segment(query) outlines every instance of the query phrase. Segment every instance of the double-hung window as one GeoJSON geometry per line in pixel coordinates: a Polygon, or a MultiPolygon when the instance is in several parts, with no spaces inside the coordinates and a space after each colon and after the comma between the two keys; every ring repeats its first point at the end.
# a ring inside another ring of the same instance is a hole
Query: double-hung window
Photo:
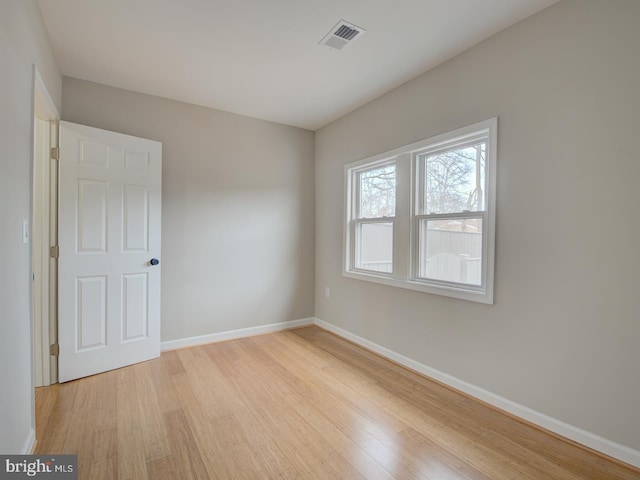
{"type": "Polygon", "coordinates": [[[396,165],[394,161],[366,166],[353,172],[352,180],[355,184],[353,190],[355,194],[353,207],[354,215],[352,225],[354,269],[365,272],[374,272],[380,275],[392,275],[394,271],[393,258],[393,243],[396,202],[396,165]]]}
{"type": "Polygon", "coordinates": [[[493,303],[493,293],[497,119],[492,119],[347,165],[345,169],[346,190],[344,275],[349,277],[485,303],[493,303]]]}

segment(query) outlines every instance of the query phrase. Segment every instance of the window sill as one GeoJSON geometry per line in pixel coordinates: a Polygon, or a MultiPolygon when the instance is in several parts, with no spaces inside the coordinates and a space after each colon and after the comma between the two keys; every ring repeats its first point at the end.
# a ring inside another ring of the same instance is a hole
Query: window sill
{"type": "Polygon", "coordinates": [[[434,284],[428,284],[421,282],[399,279],[388,276],[379,275],[357,271],[343,271],[343,276],[349,278],[400,288],[426,293],[454,298],[486,304],[493,305],[493,292],[483,290],[467,289],[463,287],[457,287],[434,284]]]}

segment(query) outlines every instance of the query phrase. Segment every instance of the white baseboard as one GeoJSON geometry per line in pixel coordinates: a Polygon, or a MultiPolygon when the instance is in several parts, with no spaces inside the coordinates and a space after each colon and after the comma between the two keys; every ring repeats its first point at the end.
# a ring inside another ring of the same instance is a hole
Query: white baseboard
{"type": "Polygon", "coordinates": [[[305,326],[314,325],[315,318],[307,318],[298,320],[283,322],[222,332],[199,336],[161,342],[161,351],[168,351],[188,347],[229,340],[275,332],[282,331],[305,326]]]}
{"type": "Polygon", "coordinates": [[[511,401],[507,399],[418,362],[320,319],[316,318],[315,324],[320,327],[406,367],[489,404],[497,408],[592,449],[636,467],[640,468],[640,452],[629,447],[614,442],[571,425],[511,401]]]}
{"type": "Polygon", "coordinates": [[[32,454],[36,444],[35,429],[31,428],[28,433],[26,438],[23,444],[20,454],[24,455],[28,455],[32,454]]]}

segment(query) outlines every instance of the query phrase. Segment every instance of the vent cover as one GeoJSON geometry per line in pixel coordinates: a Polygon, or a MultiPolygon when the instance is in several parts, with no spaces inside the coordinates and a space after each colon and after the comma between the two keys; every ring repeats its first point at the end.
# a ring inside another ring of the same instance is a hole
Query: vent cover
{"type": "Polygon", "coordinates": [[[366,32],[366,30],[343,20],[340,20],[319,43],[321,45],[325,45],[334,49],[341,49],[361,36],[366,32]]]}

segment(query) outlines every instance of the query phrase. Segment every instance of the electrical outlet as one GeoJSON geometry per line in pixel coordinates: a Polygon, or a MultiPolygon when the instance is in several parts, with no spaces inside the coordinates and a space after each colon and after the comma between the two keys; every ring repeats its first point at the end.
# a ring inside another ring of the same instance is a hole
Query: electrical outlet
{"type": "Polygon", "coordinates": [[[330,288],[329,286],[325,286],[325,296],[326,298],[330,298],[330,288]]]}
{"type": "Polygon", "coordinates": [[[22,235],[23,243],[29,243],[29,220],[27,219],[23,219],[22,230],[22,235]]]}

